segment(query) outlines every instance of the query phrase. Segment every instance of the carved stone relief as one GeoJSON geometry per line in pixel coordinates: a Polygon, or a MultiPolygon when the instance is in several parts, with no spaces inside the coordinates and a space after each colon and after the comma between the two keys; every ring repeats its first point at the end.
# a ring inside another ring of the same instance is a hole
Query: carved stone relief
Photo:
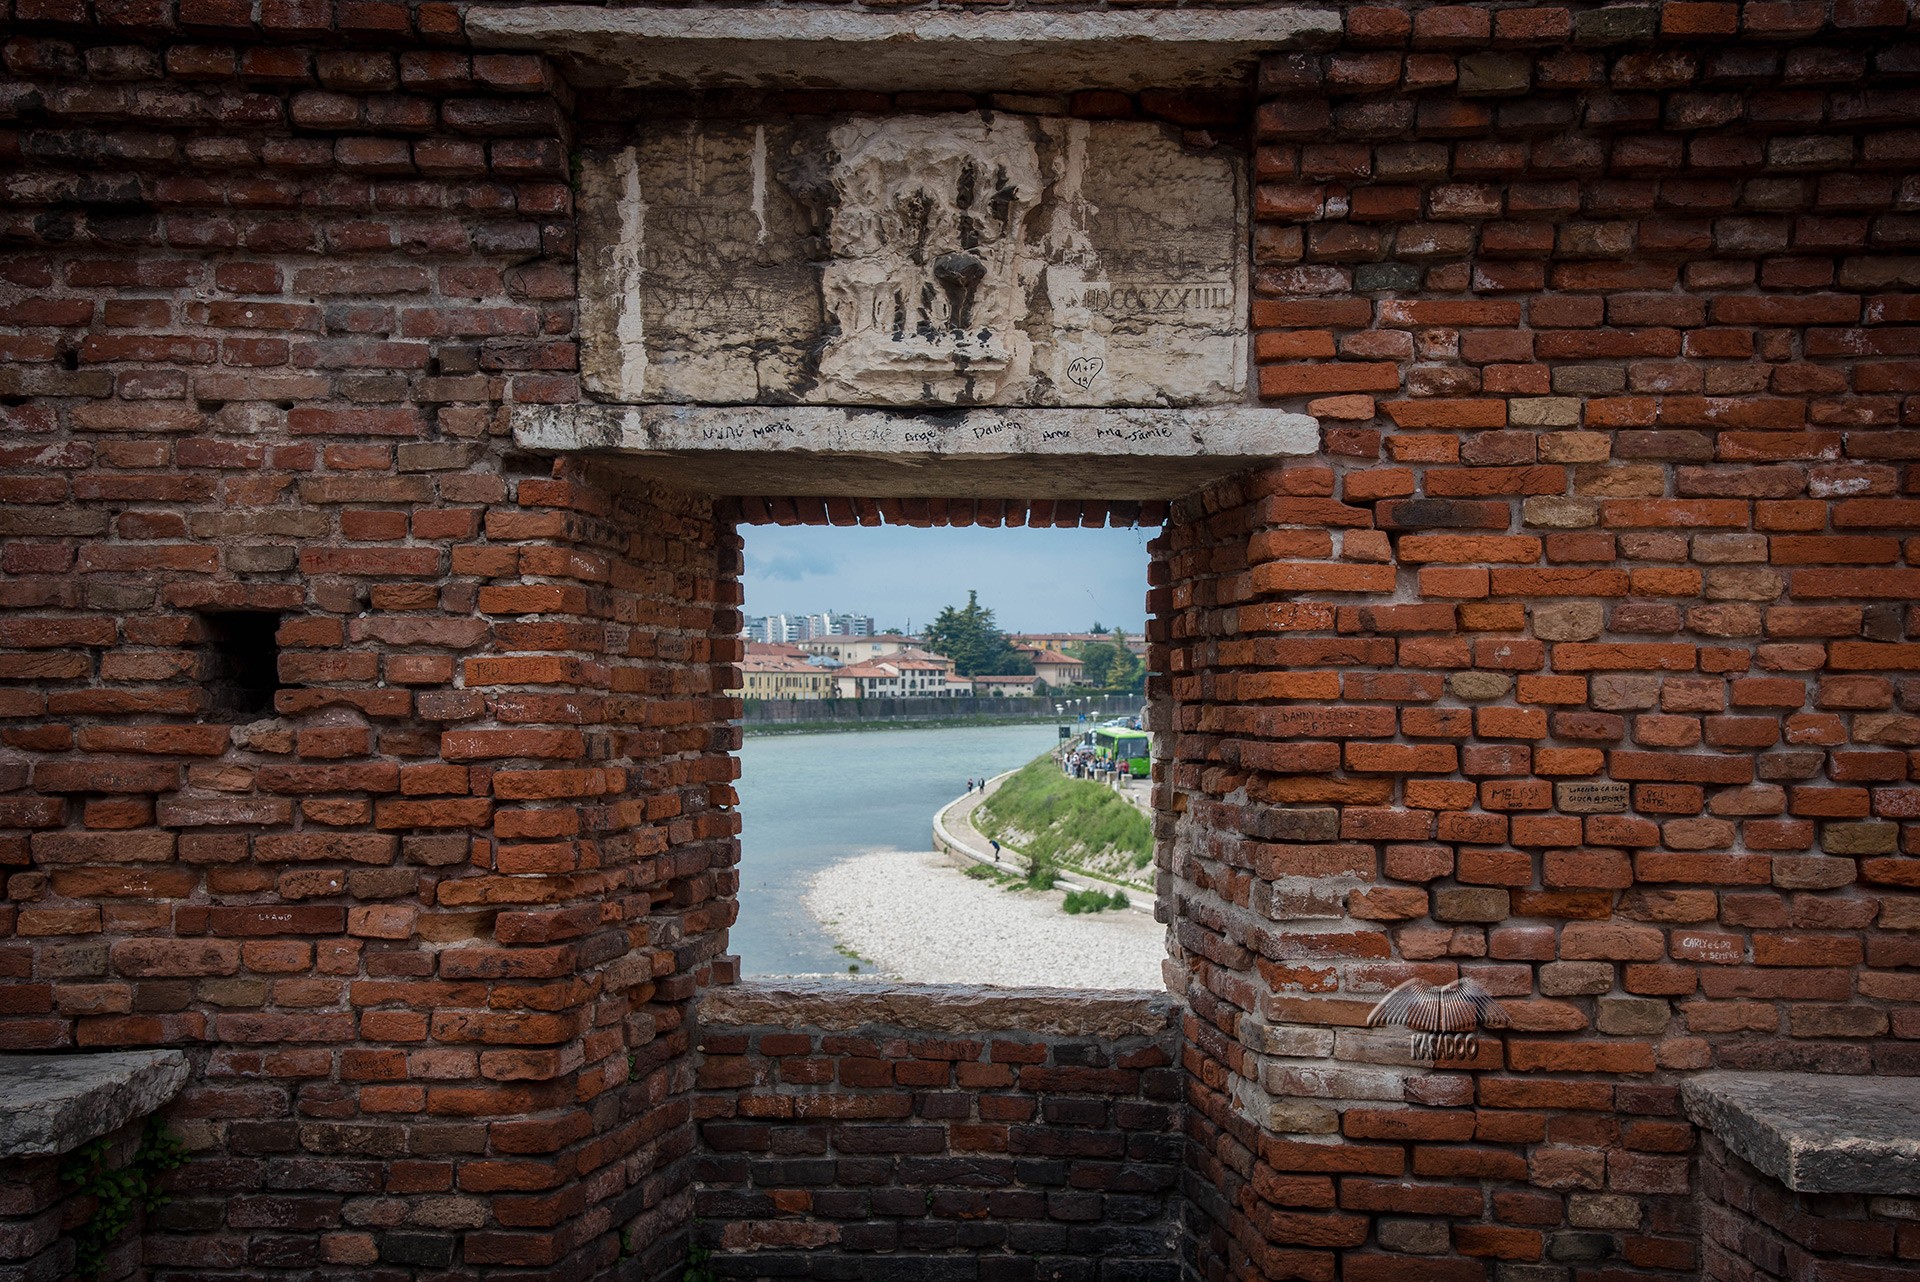
{"type": "Polygon", "coordinates": [[[1241,163],[1234,155],[1184,148],[1176,132],[1153,125],[970,113],[754,123],[698,122],[653,128],[633,145],[584,157],[581,186],[583,367],[590,395],[629,403],[1103,406],[1232,404],[1246,400],[1246,291],[1241,163]]]}

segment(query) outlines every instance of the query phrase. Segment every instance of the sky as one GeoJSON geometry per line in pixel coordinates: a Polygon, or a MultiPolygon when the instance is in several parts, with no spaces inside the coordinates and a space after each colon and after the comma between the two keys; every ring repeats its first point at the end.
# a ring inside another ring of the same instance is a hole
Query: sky
{"type": "Polygon", "coordinates": [[[745,542],[745,612],[750,615],[831,611],[873,615],[877,629],[919,630],[945,606],[963,607],[972,588],[1004,631],[1084,631],[1096,622],[1137,634],[1144,626],[1148,540],[1158,529],[1051,529],[961,527],[921,528],[909,527],[741,526],[745,542]]]}

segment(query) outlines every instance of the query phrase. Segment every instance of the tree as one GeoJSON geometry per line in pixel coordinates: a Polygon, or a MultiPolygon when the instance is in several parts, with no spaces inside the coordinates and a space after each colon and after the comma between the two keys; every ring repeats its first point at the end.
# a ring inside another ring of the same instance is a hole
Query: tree
{"type": "Polygon", "coordinates": [[[945,607],[924,632],[924,644],[929,651],[953,660],[957,674],[964,676],[995,675],[1023,675],[1033,672],[1031,660],[1014,650],[1003,633],[996,627],[992,610],[979,605],[976,591],[970,590],[965,608],[945,607]]]}
{"type": "Polygon", "coordinates": [[[1081,684],[1090,688],[1103,689],[1108,685],[1109,673],[1114,661],[1113,647],[1104,643],[1083,643],[1077,647],[1077,657],[1082,661],[1081,684]]]}
{"type": "Polygon", "coordinates": [[[1109,641],[1082,643],[1073,647],[1074,655],[1082,661],[1081,685],[1089,688],[1122,693],[1138,691],[1144,687],[1144,666],[1126,645],[1124,632],[1116,628],[1111,632],[1109,641]]]}
{"type": "Polygon", "coordinates": [[[1127,645],[1124,633],[1117,629],[1112,633],[1115,658],[1108,675],[1110,689],[1121,692],[1139,692],[1144,690],[1145,669],[1142,660],[1127,645]]]}

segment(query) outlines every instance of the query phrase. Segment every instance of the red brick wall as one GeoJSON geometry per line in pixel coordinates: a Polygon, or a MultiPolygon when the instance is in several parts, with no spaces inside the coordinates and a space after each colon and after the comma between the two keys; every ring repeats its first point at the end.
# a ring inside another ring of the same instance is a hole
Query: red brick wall
{"type": "MultiPolygon", "coordinates": [[[[1495,1260],[1682,1275],[1697,1267],[1691,1131],[1676,1117],[1673,1082],[1705,1064],[1915,1073],[1916,578],[1917,55],[1897,2],[1352,8],[1341,49],[1271,60],[1256,120],[1256,352],[1268,401],[1322,418],[1324,456],[1178,504],[1153,570],[1153,666],[1167,742],[1161,860],[1185,1003],[1194,1266],[1202,1274],[1487,1277],[1495,1260]],[[1492,987],[1516,1020],[1469,1072],[1406,1073],[1404,1035],[1363,1031],[1367,1007],[1399,978],[1468,972],[1492,987]],[[1559,784],[1624,783],[1626,810],[1585,814],[1559,784]]],[[[172,1118],[198,1152],[148,1254],[172,1276],[354,1269],[665,1273],[683,1258],[695,1135],[689,999],[712,977],[734,903],[727,677],[739,601],[732,509],[512,456],[506,407],[575,398],[569,93],[538,60],[462,50],[445,4],[12,3],[0,101],[0,851],[0,1043],[11,1049],[178,1044],[197,1073],[172,1118]],[[204,611],[283,612],[280,706],[264,727],[209,715],[204,611]]],[[[743,503],[739,519],[1073,523],[1159,515],[1130,505],[772,500],[743,503]]],[[[1212,128],[1214,105],[1109,102],[1212,128]]]]}
{"type": "Polygon", "coordinates": [[[1700,1170],[1702,1282],[1785,1282],[1789,1280],[1861,1279],[1865,1282],[1911,1276],[1920,1260],[1920,1207],[1913,1198],[1796,1193],[1750,1165],[1710,1134],[1702,1142],[1700,1170]]]}
{"type": "Polygon", "coordinates": [[[1695,1271],[1689,1126],[1675,1112],[1673,1075],[1705,1066],[1920,1073],[1920,991],[1914,987],[1920,745],[1920,466],[1915,114],[1920,56],[1900,5],[1672,4],[1609,14],[1654,23],[1611,42],[1567,9],[1355,8],[1341,52],[1269,59],[1257,121],[1257,356],[1265,398],[1322,417],[1325,454],[1176,505],[1157,574],[1158,658],[1174,700],[1161,859],[1187,985],[1196,1182],[1221,1190],[1199,1242],[1208,1273],[1355,1279],[1418,1274],[1479,1280],[1498,1262],[1586,1263],[1622,1274],[1695,1271]],[[1364,1028],[1371,1004],[1409,975],[1438,982],[1472,974],[1507,1005],[1514,1028],[1482,1043],[1472,1071],[1408,1072],[1408,1033],[1364,1028]],[[1580,784],[1618,784],[1618,813],[1591,813],[1580,784]]]}
{"type": "MultiPolygon", "coordinates": [[[[83,1152],[16,1158],[0,1162],[0,1268],[6,1276],[25,1279],[62,1279],[74,1276],[77,1257],[75,1232],[97,1215],[99,1200],[60,1176],[67,1165],[88,1160],[83,1152]]],[[[144,1282],[149,1275],[143,1266],[142,1221],[147,1217],[137,1198],[122,1237],[103,1243],[96,1282],[144,1282]]],[[[141,1146],[147,1119],[140,1117],[98,1138],[104,1145],[99,1164],[107,1171],[127,1166],[141,1146]]]]}
{"type": "MultiPolygon", "coordinates": [[[[564,96],[539,60],[462,52],[249,44],[155,32],[129,13],[138,30],[19,34],[4,45],[11,124],[0,140],[8,201],[0,273],[5,442],[0,444],[0,829],[0,968],[8,1049],[173,1044],[192,1051],[196,1078],[168,1115],[197,1150],[148,1254],[170,1273],[452,1267],[473,1272],[610,1267],[627,1229],[665,1266],[688,1206],[682,1157],[693,1145],[683,1012],[719,952],[733,910],[732,705],[720,697],[738,623],[738,543],[705,500],[604,484],[583,471],[510,454],[505,407],[577,396],[564,96]],[[258,720],[209,707],[205,610],[280,611],[278,705],[258,720]]],[[[182,24],[224,26],[226,14],[181,9],[182,24]]],[[[404,9],[347,6],[376,24],[404,9]]],[[[268,4],[268,25],[308,16],[268,4]]]]}
{"type": "MultiPolygon", "coordinates": [[[[895,1013],[872,1022],[822,1019],[803,1010],[764,1026],[711,1021],[701,1028],[697,1117],[704,1151],[696,1166],[696,1235],[720,1276],[959,1280],[1057,1276],[1137,1282],[1178,1277],[1181,1082],[1177,1025],[1164,1003],[1139,995],[1133,1030],[1113,1036],[1025,1021],[994,1023],[994,997],[973,989],[962,998],[981,1025],[956,1034],[895,1013]]],[[[1071,1018],[1074,996],[1046,999],[1071,1018]]]]}

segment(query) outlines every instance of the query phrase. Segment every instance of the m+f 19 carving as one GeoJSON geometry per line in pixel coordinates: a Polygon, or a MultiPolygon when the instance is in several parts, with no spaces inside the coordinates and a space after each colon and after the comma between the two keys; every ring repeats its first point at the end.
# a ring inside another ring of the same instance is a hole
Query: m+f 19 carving
{"type": "Polygon", "coordinates": [[[1409,979],[1392,990],[1375,1005],[1368,1017],[1368,1026],[1399,1025],[1411,1029],[1412,1055],[1416,1060],[1470,1062],[1477,1052],[1477,1029],[1508,1027],[1510,1018],[1498,1001],[1476,980],[1464,976],[1437,988],[1418,978],[1409,979]]]}

